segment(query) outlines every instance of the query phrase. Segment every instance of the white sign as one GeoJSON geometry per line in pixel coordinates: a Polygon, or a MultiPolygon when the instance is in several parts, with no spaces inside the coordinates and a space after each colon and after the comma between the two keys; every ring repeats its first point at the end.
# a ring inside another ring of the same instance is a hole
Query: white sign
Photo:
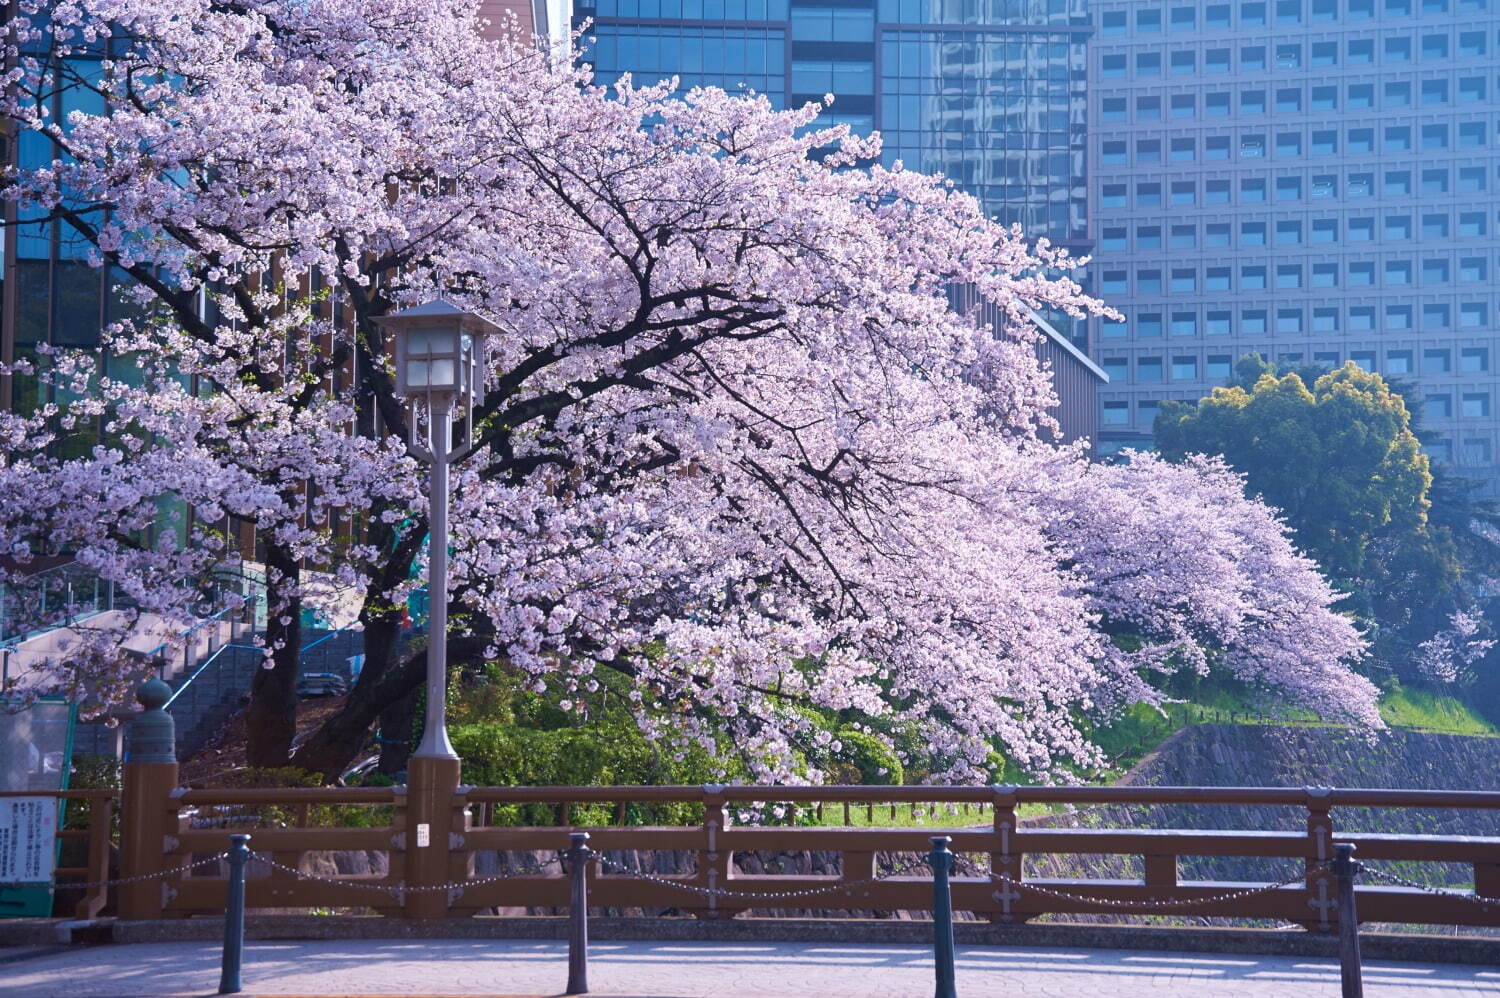
{"type": "Polygon", "coordinates": [[[422,848],[430,846],[430,824],[426,823],[418,823],[416,830],[417,847],[422,848]]]}
{"type": "Polygon", "coordinates": [[[49,797],[0,797],[0,883],[45,883],[52,881],[55,862],[57,801],[49,797]]]}

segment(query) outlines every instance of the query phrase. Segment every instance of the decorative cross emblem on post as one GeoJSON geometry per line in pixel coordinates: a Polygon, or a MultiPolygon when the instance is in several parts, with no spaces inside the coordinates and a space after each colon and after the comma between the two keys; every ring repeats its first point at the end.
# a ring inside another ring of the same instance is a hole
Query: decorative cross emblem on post
{"type": "Polygon", "coordinates": [[[1008,872],[1001,875],[1001,890],[994,892],[992,898],[999,901],[1002,907],[1002,920],[1007,923],[1013,921],[1012,902],[1019,900],[1021,896],[1018,890],[1012,890],[1012,878],[1008,872]]]}

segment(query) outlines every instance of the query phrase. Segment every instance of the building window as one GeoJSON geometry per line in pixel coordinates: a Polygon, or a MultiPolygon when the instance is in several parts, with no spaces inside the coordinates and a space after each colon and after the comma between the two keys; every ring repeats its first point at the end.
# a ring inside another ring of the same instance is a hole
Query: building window
{"type": "Polygon", "coordinates": [[[1122,11],[1114,11],[1101,14],[1101,33],[1106,35],[1123,34],[1127,31],[1126,14],[1122,11]]]}
{"type": "Polygon", "coordinates": [[[1462,348],[1460,356],[1460,370],[1466,373],[1484,373],[1488,371],[1488,359],[1489,353],[1488,348],[1476,347],[1472,348],[1462,348]]]}
{"type": "Polygon", "coordinates": [[[1175,138],[1171,140],[1171,160],[1176,162],[1191,161],[1195,159],[1195,140],[1189,136],[1185,138],[1175,138]]]}
{"type": "Polygon", "coordinates": [[[1351,84],[1348,88],[1348,106],[1352,109],[1367,109],[1374,106],[1374,84],[1351,84]]]}
{"type": "Polygon", "coordinates": [[[1126,358],[1121,357],[1103,358],[1101,365],[1106,374],[1112,382],[1125,380],[1128,375],[1128,362],[1126,358]]]}
{"type": "Polygon", "coordinates": [[[1461,167],[1458,172],[1458,191],[1464,193],[1480,193],[1486,191],[1486,171],[1484,167],[1461,167]]]}
{"type": "Polygon", "coordinates": [[[1387,196],[1408,196],[1411,192],[1411,172],[1403,170],[1398,171],[1389,170],[1384,173],[1384,184],[1383,193],[1387,196]]]}
{"type": "Polygon", "coordinates": [[[1311,282],[1313,287],[1336,287],[1338,283],[1338,265],[1334,263],[1314,263],[1311,270],[1311,282]]]}
{"type": "Polygon", "coordinates": [[[1225,48],[1206,49],[1204,63],[1205,71],[1211,73],[1228,72],[1230,68],[1230,50],[1225,48]]]}
{"type": "Polygon", "coordinates": [[[1350,361],[1354,363],[1359,368],[1367,372],[1374,372],[1375,368],[1375,355],[1373,351],[1351,351],[1350,356],[1350,361]]]}
{"type": "Polygon", "coordinates": [[[1422,328],[1427,329],[1445,329],[1451,327],[1451,308],[1446,304],[1423,304],[1422,309],[1422,328]]]}
{"type": "Polygon", "coordinates": [[[1310,101],[1312,110],[1336,110],[1338,105],[1337,86],[1313,86],[1310,92],[1310,101]]]}
{"type": "Polygon", "coordinates": [[[1137,381],[1142,382],[1158,382],[1162,380],[1163,374],[1163,360],[1159,357],[1142,357],[1137,359],[1137,381]]]}
{"type": "Polygon", "coordinates": [[[1277,333],[1301,333],[1303,328],[1303,312],[1299,309],[1280,309],[1277,311],[1276,328],[1277,333]]]}
{"type": "Polygon", "coordinates": [[[1460,328],[1480,328],[1488,325],[1488,308],[1486,303],[1470,303],[1460,304],[1460,328]]]}
{"type": "Polygon", "coordinates": [[[1353,261],[1348,264],[1348,284],[1353,287],[1362,286],[1370,286],[1374,284],[1375,263],[1368,261],[1353,261]]]}
{"type": "Polygon", "coordinates": [[[1172,380],[1197,380],[1197,357],[1185,356],[1174,356],[1172,362],[1172,380]]]}
{"type": "Polygon", "coordinates": [[[1103,163],[1107,165],[1121,165],[1126,163],[1127,156],[1126,143],[1122,141],[1105,141],[1102,146],[1101,158],[1103,163]]]}
{"type": "Polygon", "coordinates": [[[1314,130],[1311,135],[1310,151],[1312,155],[1333,155],[1338,153],[1337,131],[1333,130],[1314,130]]]}
{"type": "Polygon", "coordinates": [[[1301,156],[1302,138],[1301,133],[1278,133],[1276,140],[1276,155],[1281,158],[1301,156]]]}
{"type": "Polygon", "coordinates": [[[1426,80],[1421,82],[1421,100],[1424,105],[1439,105],[1448,103],[1448,82],[1445,78],[1436,80],[1426,80]]]}
{"type": "Polygon", "coordinates": [[[1127,230],[1122,227],[1103,228],[1101,235],[1101,248],[1107,251],[1124,251],[1128,248],[1127,241],[1127,230]]]}
{"type": "Polygon", "coordinates": [[[1230,111],[1230,94],[1226,92],[1213,92],[1205,95],[1205,113],[1209,116],[1219,116],[1228,115],[1230,111]]]}
{"type": "Polygon", "coordinates": [[[1231,330],[1231,313],[1226,310],[1216,310],[1207,312],[1205,330],[1208,335],[1228,335],[1231,330]]]}
{"type": "Polygon", "coordinates": [[[1263,334],[1267,332],[1267,312],[1262,309],[1247,309],[1242,312],[1241,319],[1241,332],[1248,335],[1263,334]]]}
{"type": "Polygon", "coordinates": [[[1327,67],[1336,65],[1338,61],[1338,46],[1336,42],[1321,42],[1311,44],[1311,62],[1314,67],[1327,67]]]}
{"type": "Polygon", "coordinates": [[[1430,420],[1451,418],[1451,396],[1444,394],[1426,395],[1425,402],[1425,417],[1430,420]]]}
{"type": "Polygon", "coordinates": [[[1231,231],[1228,223],[1208,223],[1205,227],[1205,245],[1209,247],[1227,247],[1231,245],[1231,231]]]}
{"type": "Polygon", "coordinates": [[[1352,306],[1349,311],[1349,329],[1353,331],[1372,331],[1375,326],[1375,308],[1368,306],[1352,306]]]}
{"type": "Polygon", "coordinates": [[[1316,219],[1311,224],[1311,241],[1316,244],[1329,244],[1338,242],[1338,223],[1336,219],[1316,219]]]}
{"type": "MultiPolygon", "coordinates": [[[[1230,141],[1228,136],[1210,136],[1205,139],[1205,159],[1212,160],[1227,160],[1230,156],[1230,141]]],[[[1223,182],[1226,189],[1227,189],[1227,182],[1223,182]]]]}
{"type": "Polygon", "coordinates": [[[1148,77],[1161,75],[1161,57],[1159,53],[1149,52],[1147,53],[1137,53],[1135,61],[1135,69],[1137,77],[1148,77]]]}
{"type": "Polygon", "coordinates": [[[1346,149],[1352,154],[1373,152],[1374,136],[1374,131],[1370,128],[1352,128],[1348,132],[1346,149]]]}
{"type": "Polygon", "coordinates": [[[1155,33],[1161,31],[1161,11],[1156,9],[1143,9],[1136,12],[1136,27],[1138,32],[1145,33],[1155,33]]]}
{"type": "Polygon", "coordinates": [[[1264,202],[1266,198],[1266,184],[1265,179],[1242,179],[1240,187],[1240,201],[1245,202],[1264,202]]]}
{"type": "Polygon", "coordinates": [[[1105,121],[1125,121],[1127,114],[1127,104],[1125,98],[1104,98],[1101,103],[1101,118],[1105,121]]]}
{"type": "Polygon", "coordinates": [[[1163,322],[1161,313],[1144,313],[1138,316],[1137,331],[1137,338],[1160,338],[1163,333],[1163,322]]]}
{"type": "Polygon", "coordinates": [[[1448,193],[1449,185],[1449,172],[1445,169],[1430,169],[1422,171],[1422,195],[1427,196],[1436,196],[1448,193]]]}
{"type": "Polygon", "coordinates": [[[1446,285],[1449,281],[1450,273],[1449,264],[1446,259],[1425,259],[1422,263],[1423,284],[1428,286],[1437,285],[1446,285]]]}
{"type": "Polygon", "coordinates": [[[1406,330],[1412,328],[1412,308],[1408,305],[1388,305],[1385,309],[1385,328],[1389,330],[1406,330]]]}
{"type": "Polygon", "coordinates": [[[1374,219],[1366,217],[1348,219],[1348,237],[1351,242],[1366,241],[1374,240],[1374,219]]]}
{"type": "Polygon", "coordinates": [[[1126,203],[1127,191],[1126,184],[1106,184],[1101,187],[1101,202],[1103,207],[1125,207],[1126,203]]]}
{"type": "Polygon", "coordinates": [[[1491,450],[1491,442],[1487,439],[1464,439],[1463,444],[1463,459],[1465,464],[1473,466],[1486,466],[1492,463],[1491,450]]]}
{"type": "Polygon", "coordinates": [[[1196,290],[1196,269],[1173,269],[1171,275],[1171,291],[1175,293],[1191,292],[1196,290]]]}
{"type": "MultiPolygon", "coordinates": [[[[1449,235],[1449,216],[1445,213],[1438,214],[1423,214],[1422,219],[1422,235],[1424,239],[1446,239],[1449,235]]],[[[1483,214],[1478,214],[1482,224],[1483,214]]]]}
{"type": "Polygon", "coordinates": [[[1387,215],[1385,219],[1384,234],[1386,239],[1400,241],[1409,240],[1412,234],[1411,217],[1406,215],[1387,215]]]}
{"type": "Polygon", "coordinates": [[[1103,402],[1102,425],[1113,426],[1129,425],[1129,403],[1122,401],[1103,402]]]}
{"type": "Polygon", "coordinates": [[[1412,54],[1412,47],[1411,38],[1404,36],[1394,36],[1384,38],[1384,60],[1389,63],[1397,63],[1410,61],[1412,54]]]}
{"type": "Polygon", "coordinates": [[[1422,60],[1442,60],[1448,58],[1449,48],[1449,40],[1446,34],[1425,35],[1422,40],[1422,60]]]}
{"type": "Polygon", "coordinates": [[[1196,227],[1192,225],[1173,225],[1170,231],[1170,246],[1174,249],[1189,249],[1196,247],[1196,227]]]}
{"type": "Polygon", "coordinates": [[[1389,285],[1406,285],[1411,283],[1412,275],[1412,269],[1411,262],[1406,260],[1390,260],[1385,262],[1384,273],[1384,284],[1389,285]]]}
{"type": "Polygon", "coordinates": [[[1281,289],[1295,289],[1301,287],[1303,274],[1302,265],[1298,264],[1283,264],[1276,267],[1276,288],[1281,289]]]}
{"type": "Polygon", "coordinates": [[[1152,207],[1161,205],[1161,187],[1159,183],[1137,183],[1136,202],[1138,206],[1152,207]]]}
{"type": "Polygon", "coordinates": [[[1278,45],[1275,51],[1276,65],[1277,69],[1291,69],[1300,68],[1302,59],[1302,45],[1291,44],[1289,45],[1278,45]]]}
{"type": "Polygon", "coordinates": [[[1422,141],[1422,149],[1427,150],[1438,150],[1447,149],[1449,144],[1449,130],[1447,124],[1432,124],[1423,126],[1421,131],[1422,141]]]}
{"type": "Polygon", "coordinates": [[[1194,94],[1181,94],[1172,96],[1170,104],[1172,118],[1194,118],[1196,111],[1196,99],[1194,94]]]}
{"type": "Polygon", "coordinates": [[[1210,355],[1206,358],[1205,369],[1205,374],[1208,379],[1217,380],[1228,378],[1232,372],[1232,358],[1228,355],[1210,355]]]}
{"type": "Polygon", "coordinates": [[[1490,397],[1488,393],[1466,393],[1462,396],[1461,413],[1464,418],[1487,418],[1490,413],[1490,397]]]}
{"type": "Polygon", "coordinates": [[[1137,226],[1136,233],[1136,243],[1138,249],[1151,250],[1160,249],[1162,245],[1161,232],[1160,226],[1152,225],[1137,226]]]}
{"type": "Polygon", "coordinates": [[[1411,374],[1413,369],[1412,352],[1408,350],[1399,350],[1397,351],[1388,351],[1386,358],[1386,369],[1388,374],[1411,374]]]}
{"type": "Polygon", "coordinates": [[[1412,147],[1411,130],[1409,126],[1387,126],[1384,130],[1384,151],[1409,151],[1412,147]]]}
{"type": "Polygon", "coordinates": [[[1252,246],[1265,245],[1267,228],[1265,222],[1241,222],[1240,240],[1241,246],[1252,246]]]}
{"type": "Polygon", "coordinates": [[[1157,269],[1142,269],[1137,271],[1136,285],[1138,293],[1145,294],[1161,293],[1162,289],[1162,282],[1161,271],[1157,269]]]}
{"type": "Polygon", "coordinates": [[[1465,282],[1479,282],[1487,280],[1488,261],[1482,257],[1467,257],[1459,259],[1459,280],[1465,282]]]}
{"type": "Polygon", "coordinates": [[[1206,269],[1205,282],[1205,291],[1226,291],[1231,290],[1231,269],[1227,267],[1210,267],[1206,269]]]}
{"type": "Polygon", "coordinates": [[[1486,34],[1482,31],[1460,32],[1458,49],[1460,57],[1479,57],[1484,55],[1486,51],[1486,34]]]}
{"type": "Polygon", "coordinates": [[[1242,71],[1249,70],[1262,70],[1266,68],[1266,50],[1264,46],[1249,46],[1240,48],[1240,67],[1242,71]]]}
{"type": "Polygon", "coordinates": [[[1193,312],[1173,312],[1171,318],[1171,331],[1173,336],[1193,336],[1197,334],[1197,314],[1193,312]]]}
{"type": "Polygon", "coordinates": [[[1240,114],[1260,114],[1266,112],[1266,92],[1262,90],[1249,90],[1240,92],[1240,114]]]}
{"type": "Polygon", "coordinates": [[[1229,180],[1210,180],[1205,183],[1205,203],[1210,204],[1228,203],[1230,199],[1229,180]]]}
{"type": "Polygon", "coordinates": [[[1313,309],[1312,330],[1316,332],[1335,332],[1338,328],[1338,312],[1336,308],[1323,307],[1313,309]]]}
{"type": "Polygon", "coordinates": [[[1460,78],[1458,85],[1458,102],[1463,103],[1469,103],[1483,101],[1487,92],[1486,79],[1482,77],[1460,78]]]}
{"type": "Polygon", "coordinates": [[[1347,62],[1351,64],[1367,64],[1374,62],[1374,40],[1350,40],[1347,45],[1347,62]]]}
{"type": "Polygon", "coordinates": [[[1460,123],[1458,127],[1458,145],[1462,148],[1473,148],[1485,146],[1486,141],[1485,133],[1486,129],[1485,123],[1481,121],[1460,123]]]}
{"type": "Polygon", "coordinates": [[[1159,97],[1151,96],[1144,96],[1136,98],[1136,116],[1138,120],[1159,120],[1161,116],[1161,101],[1159,97]]]}
{"type": "Polygon", "coordinates": [[[1176,205],[1193,205],[1196,201],[1196,181],[1174,181],[1171,186],[1171,204],[1176,205]]]}
{"type": "Polygon", "coordinates": [[[1101,278],[1101,289],[1103,294],[1118,294],[1122,295],[1128,293],[1128,280],[1126,271],[1104,271],[1101,278]]]}
{"type": "Polygon", "coordinates": [[[1276,183],[1276,200],[1281,201],[1301,200],[1302,192],[1302,181],[1300,177],[1291,176],[1289,177],[1278,177],[1276,183]]]}

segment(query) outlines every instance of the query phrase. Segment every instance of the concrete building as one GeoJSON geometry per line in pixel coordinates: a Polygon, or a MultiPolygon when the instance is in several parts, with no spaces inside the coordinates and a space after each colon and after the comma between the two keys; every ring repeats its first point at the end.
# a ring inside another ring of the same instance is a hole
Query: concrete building
{"type": "MultiPolygon", "coordinates": [[[[698,85],[753,89],[781,108],[837,96],[825,119],[849,124],[858,131],[880,130],[885,140],[884,159],[921,171],[943,173],[980,199],[993,218],[1082,253],[1088,252],[1085,68],[1089,26],[1083,0],[578,0],[577,20],[592,19],[587,56],[603,83],[629,72],[641,83],[678,75],[683,89],[698,85]]],[[[1094,437],[1098,409],[1093,395],[1105,377],[1087,357],[1088,327],[1060,315],[1040,323],[1044,338],[1038,353],[1052,367],[1061,403],[1057,416],[1070,437],[1094,437]]]]}
{"type": "Polygon", "coordinates": [[[1347,360],[1418,385],[1431,456],[1494,485],[1500,416],[1495,379],[1500,301],[1493,284],[1500,234],[1495,198],[1500,172],[1496,90],[1500,85],[1500,3],[1492,0],[1093,0],[1089,95],[1091,232],[1097,242],[1093,288],[1126,314],[1126,321],[1097,327],[1093,355],[1111,378],[1100,394],[1103,450],[1145,443],[1162,399],[1198,399],[1227,376],[1236,357],[1253,351],[1275,361],[1335,366],[1347,360]]]}

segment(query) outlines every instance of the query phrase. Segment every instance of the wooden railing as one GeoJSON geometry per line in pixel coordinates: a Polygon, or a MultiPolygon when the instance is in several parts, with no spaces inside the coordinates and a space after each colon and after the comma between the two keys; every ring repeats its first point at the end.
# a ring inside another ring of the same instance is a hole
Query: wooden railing
{"type": "Polygon", "coordinates": [[[111,878],[112,828],[115,809],[120,796],[118,790],[96,790],[16,791],[0,792],[0,797],[44,797],[87,805],[87,827],[82,829],[61,827],[56,834],[63,841],[85,840],[85,866],[58,866],[54,872],[56,885],[62,889],[73,883],[84,883],[84,897],[75,904],[74,918],[84,919],[97,917],[109,901],[107,883],[111,878]]]}
{"type": "MultiPolygon", "coordinates": [[[[1334,842],[1353,842],[1362,861],[1461,865],[1471,870],[1474,895],[1500,897],[1500,837],[1344,832],[1336,822],[1341,809],[1456,809],[1500,814],[1500,793],[1423,790],[1125,787],[456,787],[419,811],[406,788],[231,790],[174,790],[142,766],[128,766],[120,876],[149,878],[122,886],[118,898],[122,918],[177,917],[224,910],[225,872],[212,858],[227,848],[231,831],[250,831],[252,852],[272,865],[253,866],[246,899],[250,909],[349,908],[406,917],[467,916],[495,907],[563,908],[568,904],[568,882],[559,869],[528,871],[524,858],[508,864],[516,873],[476,878],[475,854],[565,850],[570,831],[587,830],[600,857],[590,871],[590,901],[597,908],[675,910],[704,918],[728,918],[746,911],[921,912],[931,905],[930,879],[925,866],[878,880],[878,874],[926,854],[932,834],[948,834],[961,865],[951,884],[954,909],[991,921],[1020,923],[1044,914],[1171,914],[1293,922],[1317,931],[1336,927],[1333,880],[1326,867],[1334,842]],[[1275,831],[1050,826],[1018,818],[1023,805],[1200,805],[1295,808],[1301,828],[1275,831]],[[1297,883],[1267,889],[1273,879],[1245,882],[1184,880],[1178,875],[1182,857],[1252,857],[1297,883]],[[386,855],[388,873],[312,876],[312,854],[363,850],[386,855]],[[749,853],[822,854],[825,873],[746,873],[736,857],[749,853]],[[945,827],[829,827],[805,822],[909,814],[916,808],[953,809],[945,827]],[[1057,857],[1071,871],[1138,864],[1139,876],[1034,877],[1022,868],[1024,857],[1057,857]],[[520,827],[490,824],[497,807],[546,805],[559,824],[520,827]],[[686,805],[699,816],[690,824],[622,825],[625,814],[686,805]],[[768,800],[783,805],[785,825],[744,824],[736,813],[768,800]],[[626,868],[662,853],[676,853],[673,868],[645,880],[626,868]],[[617,823],[582,825],[566,822],[587,807],[617,823]],[[275,807],[285,827],[264,827],[258,816],[275,807]],[[787,901],[771,895],[813,889],[819,896],[787,901]],[[316,825],[359,813],[365,824],[316,825]],[[447,815],[447,821],[411,822],[418,815],[447,815]],[[188,873],[172,872],[205,859],[207,864],[188,873]],[[1177,912],[1164,903],[1196,903],[1177,912]]],[[[1498,926],[1500,905],[1364,879],[1359,889],[1358,913],[1365,922],[1498,926]]],[[[90,829],[62,834],[88,838],[89,867],[58,871],[63,879],[106,880],[112,791],[69,791],[56,795],[90,801],[90,829]]],[[[80,917],[99,913],[107,896],[94,890],[77,906],[80,917]]]]}

